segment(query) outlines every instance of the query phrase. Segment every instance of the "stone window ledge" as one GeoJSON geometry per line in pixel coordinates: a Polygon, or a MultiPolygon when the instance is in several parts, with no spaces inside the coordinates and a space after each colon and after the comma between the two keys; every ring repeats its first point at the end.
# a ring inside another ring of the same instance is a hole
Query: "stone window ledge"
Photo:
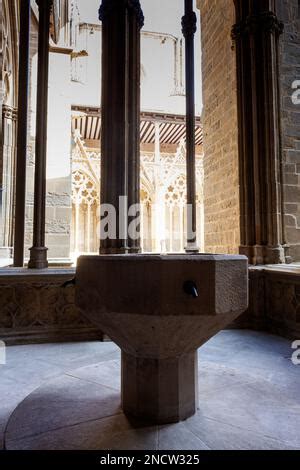
{"type": "MultiPolygon", "coordinates": [[[[49,268],[41,270],[30,270],[27,268],[20,268],[7,267],[3,268],[0,268],[0,279],[7,278],[7,280],[11,279],[16,278],[20,280],[23,278],[29,279],[58,277],[63,278],[71,278],[75,276],[76,271],[76,267],[63,267],[49,268]]],[[[253,271],[266,272],[272,272],[283,273],[293,275],[300,275],[300,263],[295,263],[288,265],[277,265],[255,266],[249,266],[249,269],[252,273],[253,271]]]]}
{"type": "Polygon", "coordinates": [[[23,279],[30,280],[30,279],[34,280],[38,278],[39,280],[43,279],[56,278],[70,279],[75,276],[76,268],[51,268],[40,270],[30,270],[27,268],[16,268],[9,267],[5,268],[0,268],[0,277],[1,281],[5,280],[9,281],[10,280],[14,281],[15,280],[19,281],[23,279]]]}
{"type": "Polygon", "coordinates": [[[277,265],[255,266],[250,266],[249,268],[250,272],[256,272],[280,274],[284,274],[288,276],[300,276],[300,263],[293,263],[295,264],[283,265],[277,265]]]}

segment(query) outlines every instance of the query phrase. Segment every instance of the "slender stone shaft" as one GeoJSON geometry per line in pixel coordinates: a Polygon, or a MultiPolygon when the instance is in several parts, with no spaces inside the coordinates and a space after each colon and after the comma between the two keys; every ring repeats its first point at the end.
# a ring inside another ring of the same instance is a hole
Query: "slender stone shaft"
{"type": "Polygon", "coordinates": [[[103,230],[100,248],[100,254],[114,254],[140,251],[140,238],[133,240],[128,237],[128,206],[139,203],[139,179],[140,165],[139,161],[140,107],[140,29],[144,22],[139,0],[102,0],[99,17],[102,22],[102,101],[101,105],[102,121],[101,166],[101,217],[111,225],[115,225],[114,230],[108,229],[107,238],[103,239],[103,230]],[[114,221],[113,213],[107,205],[115,209],[117,217],[114,221]],[[120,198],[124,200],[120,207],[120,198]]]}
{"type": "Polygon", "coordinates": [[[186,139],[187,161],[187,206],[188,210],[187,237],[187,243],[186,252],[198,252],[196,230],[197,232],[197,217],[196,212],[197,208],[196,201],[196,170],[195,147],[195,76],[194,53],[194,37],[197,25],[197,20],[195,12],[193,10],[193,0],[185,0],[185,13],[182,19],[182,31],[185,38],[186,72],[186,139]]]}
{"type": "MultiPolygon", "coordinates": [[[[141,24],[139,18],[136,14],[129,14],[129,52],[128,62],[129,66],[128,95],[128,128],[129,132],[128,147],[128,204],[129,212],[128,223],[130,224],[136,216],[136,211],[134,207],[139,211],[141,217],[140,206],[140,67],[141,60],[140,43],[140,34],[141,24]]],[[[141,239],[140,234],[135,238],[128,237],[128,243],[129,253],[139,253],[141,250],[141,239]]]]}
{"type": "Polygon", "coordinates": [[[16,195],[15,218],[14,251],[14,267],[23,267],[24,263],[24,247],[25,225],[25,211],[26,189],[26,168],[28,124],[28,107],[29,85],[29,60],[30,38],[30,21],[31,9],[30,0],[20,0],[20,25],[19,48],[19,66],[18,89],[18,123],[17,146],[16,171],[16,195]]]}
{"type": "Polygon", "coordinates": [[[46,200],[46,168],[47,146],[47,126],[48,104],[49,47],[50,16],[53,0],[36,0],[39,10],[38,58],[37,97],[36,143],[35,152],[35,179],[34,202],[33,246],[30,250],[30,259],[28,267],[35,269],[42,269],[48,267],[47,254],[47,249],[45,246],[45,222],[46,200]]]}

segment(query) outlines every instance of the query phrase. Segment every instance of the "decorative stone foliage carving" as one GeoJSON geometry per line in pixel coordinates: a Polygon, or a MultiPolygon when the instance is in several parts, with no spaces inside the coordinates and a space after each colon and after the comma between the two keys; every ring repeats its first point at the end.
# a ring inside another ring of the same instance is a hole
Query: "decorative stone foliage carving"
{"type": "Polygon", "coordinates": [[[35,275],[25,270],[12,272],[12,267],[8,270],[1,270],[0,277],[0,338],[9,341],[12,337],[14,342],[22,341],[22,336],[34,338],[33,341],[43,341],[58,338],[63,340],[68,338],[77,339],[101,338],[100,332],[96,329],[84,318],[75,305],[75,286],[63,287],[64,283],[74,277],[74,270],[51,270],[35,275]]]}
{"type": "Polygon", "coordinates": [[[36,282],[24,281],[11,284],[4,283],[0,281],[0,328],[46,327],[56,325],[73,326],[80,325],[84,325],[85,321],[75,306],[74,301],[74,287],[63,289],[61,283],[49,280],[42,282],[40,281],[36,282]]]}
{"type": "Polygon", "coordinates": [[[292,339],[299,339],[300,335],[300,278],[298,268],[291,268],[286,272],[282,270],[272,271],[261,269],[250,269],[250,302],[248,311],[237,320],[236,325],[241,328],[246,328],[264,330],[292,339]]]}
{"type": "Polygon", "coordinates": [[[266,11],[256,15],[250,15],[246,18],[235,25],[232,30],[232,39],[236,40],[245,35],[257,33],[258,31],[275,34],[279,35],[283,33],[284,28],[284,24],[280,21],[274,13],[270,11],[266,11]]]}

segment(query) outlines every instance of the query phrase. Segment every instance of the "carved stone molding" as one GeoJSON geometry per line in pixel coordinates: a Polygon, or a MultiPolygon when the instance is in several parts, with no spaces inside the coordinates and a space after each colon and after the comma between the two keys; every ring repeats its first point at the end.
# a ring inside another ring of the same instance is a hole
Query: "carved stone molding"
{"type": "Polygon", "coordinates": [[[50,32],[52,39],[56,45],[57,44],[58,44],[60,38],[61,18],[60,16],[61,12],[61,6],[62,0],[52,0],[53,5],[51,17],[50,22],[50,32]]]}
{"type": "Polygon", "coordinates": [[[2,110],[2,115],[4,119],[6,119],[11,120],[16,122],[18,117],[18,112],[17,108],[6,105],[3,105],[2,110]]]}
{"type": "Polygon", "coordinates": [[[237,23],[232,30],[232,37],[236,42],[236,53],[238,96],[239,152],[241,233],[241,241],[240,252],[248,256],[250,264],[280,264],[288,261],[287,247],[283,228],[283,205],[281,161],[281,144],[279,83],[279,66],[278,62],[279,42],[279,36],[283,31],[283,24],[278,20],[275,9],[271,11],[266,10],[264,2],[241,2],[237,2],[237,23]]]}
{"type": "Polygon", "coordinates": [[[280,22],[276,14],[270,11],[265,11],[267,12],[262,12],[256,15],[250,15],[245,19],[234,25],[232,29],[232,39],[235,41],[246,35],[255,34],[259,32],[263,32],[272,34],[281,35],[284,30],[284,23],[280,22]]]}
{"type": "Polygon", "coordinates": [[[53,5],[54,0],[36,0],[37,5],[40,7],[48,8],[51,9],[53,5]]]}
{"type": "Polygon", "coordinates": [[[102,0],[102,2],[99,11],[99,20],[103,21],[114,11],[118,10],[123,1],[123,6],[133,11],[136,15],[139,27],[142,28],[144,24],[144,15],[139,0],[120,0],[106,0],[102,0]]]}
{"type": "Polygon", "coordinates": [[[27,337],[34,337],[33,342],[50,338],[55,341],[55,333],[58,339],[68,336],[68,330],[73,337],[84,339],[84,332],[87,332],[87,340],[92,335],[101,339],[101,334],[84,317],[75,305],[75,291],[74,286],[64,288],[63,284],[74,276],[74,270],[59,270],[44,272],[39,275],[32,275],[27,269],[15,270],[11,268],[0,273],[0,339],[14,338],[14,342],[22,341],[27,337]]]}

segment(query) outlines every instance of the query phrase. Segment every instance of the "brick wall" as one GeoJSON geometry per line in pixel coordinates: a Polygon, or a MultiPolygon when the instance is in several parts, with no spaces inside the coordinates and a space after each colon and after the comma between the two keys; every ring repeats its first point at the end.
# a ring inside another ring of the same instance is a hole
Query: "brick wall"
{"type": "Polygon", "coordinates": [[[201,17],[202,39],[202,69],[204,110],[202,119],[204,128],[204,168],[205,174],[204,193],[205,215],[205,248],[207,252],[237,253],[240,242],[239,209],[238,139],[237,117],[236,80],[235,53],[232,49],[231,32],[232,26],[235,22],[235,13],[233,0],[198,0],[201,17]]]}
{"type": "Polygon", "coordinates": [[[300,105],[293,104],[291,97],[293,92],[292,87],[292,83],[296,80],[300,80],[300,10],[298,0],[278,0],[277,5],[279,19],[285,23],[285,30],[281,39],[280,50],[280,71],[281,93],[282,119],[283,168],[284,195],[285,230],[286,234],[286,240],[290,247],[290,255],[294,261],[300,261],[300,105]]]}

